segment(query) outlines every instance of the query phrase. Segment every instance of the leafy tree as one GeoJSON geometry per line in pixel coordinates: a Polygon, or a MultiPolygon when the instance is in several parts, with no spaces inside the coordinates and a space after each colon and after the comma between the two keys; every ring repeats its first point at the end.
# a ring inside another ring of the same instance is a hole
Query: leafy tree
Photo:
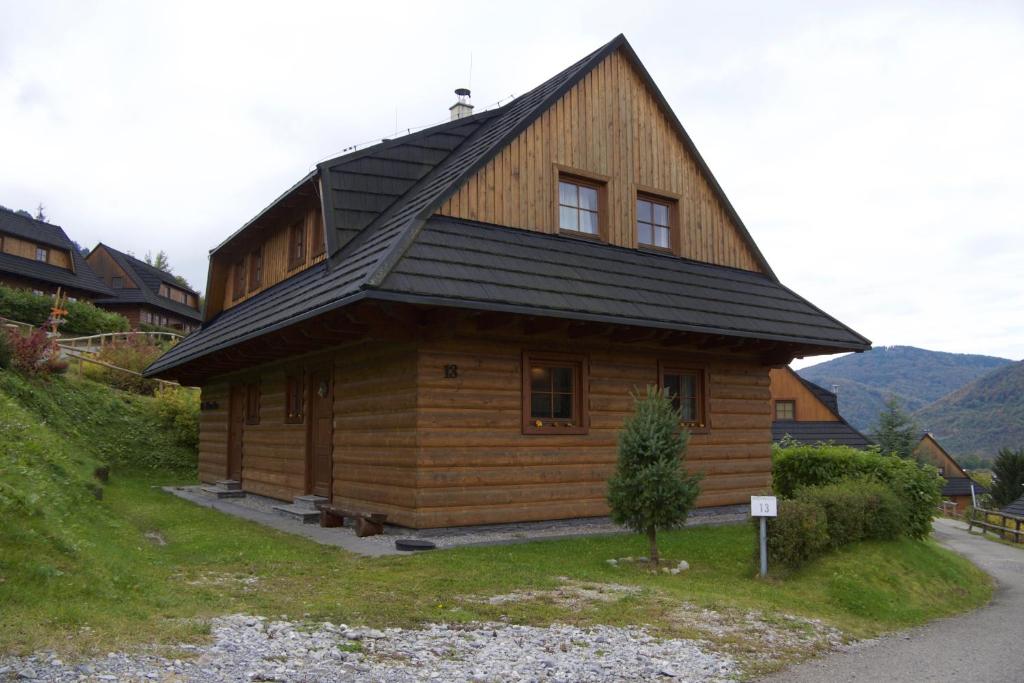
{"type": "Polygon", "coordinates": [[[880,414],[878,427],[873,436],[882,453],[898,455],[903,458],[910,458],[916,445],[920,430],[917,424],[903,408],[900,401],[897,397],[891,396],[886,403],[886,409],[880,414]]]}
{"type": "Polygon", "coordinates": [[[1005,507],[1024,495],[1024,447],[1015,451],[1009,448],[1003,448],[999,452],[992,466],[993,478],[992,486],[990,491],[993,503],[996,508],[1005,507]]]}
{"type": "Polygon", "coordinates": [[[617,469],[610,481],[608,498],[612,520],[648,537],[650,548],[650,563],[657,566],[659,559],[656,531],[682,527],[699,493],[701,475],[688,475],[683,466],[689,434],[680,427],[681,416],[663,389],[648,386],[645,396],[634,395],[634,413],[627,420],[619,438],[617,469]]]}
{"type": "Polygon", "coordinates": [[[149,251],[147,251],[143,260],[149,265],[160,270],[168,272],[173,272],[167,255],[165,251],[159,250],[155,256],[149,251]]]}

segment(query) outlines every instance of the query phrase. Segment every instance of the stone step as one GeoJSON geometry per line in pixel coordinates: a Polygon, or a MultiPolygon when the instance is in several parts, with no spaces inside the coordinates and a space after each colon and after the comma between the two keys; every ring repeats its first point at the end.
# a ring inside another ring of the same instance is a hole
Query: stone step
{"type": "Polygon", "coordinates": [[[320,514],[318,510],[302,505],[291,504],[287,505],[279,505],[272,508],[279,514],[286,517],[300,521],[305,524],[315,524],[319,523],[320,514]]]}
{"type": "Polygon", "coordinates": [[[245,497],[245,492],[239,489],[229,489],[219,485],[201,487],[201,491],[215,495],[218,499],[229,498],[238,498],[245,497]]]}
{"type": "Polygon", "coordinates": [[[224,489],[229,490],[241,490],[241,482],[234,480],[222,480],[215,482],[215,485],[224,489]]]}
{"type": "Polygon", "coordinates": [[[328,502],[327,497],[308,494],[306,495],[297,496],[293,498],[293,506],[310,510],[319,511],[319,505],[328,502]]]}

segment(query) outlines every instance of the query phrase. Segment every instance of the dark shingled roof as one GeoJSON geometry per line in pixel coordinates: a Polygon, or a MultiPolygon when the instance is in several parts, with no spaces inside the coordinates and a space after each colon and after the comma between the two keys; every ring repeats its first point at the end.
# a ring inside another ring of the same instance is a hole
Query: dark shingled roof
{"type": "Polygon", "coordinates": [[[852,350],[867,350],[871,343],[779,284],[690,140],[624,37],[620,36],[540,86],[500,108],[452,122],[320,164],[329,259],[216,316],[148,368],[147,375],[159,374],[233,345],[365,298],[396,300],[584,319],[801,343],[810,346],[852,350]],[[435,210],[472,175],[609,54],[620,49],[632,61],[678,131],[766,273],[752,273],[567,238],[433,216],[435,210]],[[558,263],[543,254],[559,253],[558,263]]]}
{"type": "Polygon", "coordinates": [[[198,293],[193,290],[178,283],[172,274],[154,267],[139,259],[100,243],[96,248],[104,248],[118,264],[138,286],[137,288],[112,289],[113,297],[96,300],[96,304],[122,304],[135,303],[144,304],[158,308],[196,322],[201,322],[202,316],[198,310],[158,294],[160,285],[164,283],[188,292],[198,297],[198,293]]]}
{"type": "Polygon", "coordinates": [[[859,448],[865,448],[872,445],[872,441],[844,421],[803,421],[774,421],[772,425],[772,437],[774,442],[781,442],[787,435],[797,442],[810,445],[821,443],[832,443],[859,448]]]}
{"type": "Polygon", "coordinates": [[[1022,496],[1009,505],[1001,509],[1001,512],[1011,515],[1024,517],[1024,496],[1022,496]]]}
{"type": "Polygon", "coordinates": [[[69,270],[34,260],[8,254],[0,253],[0,272],[10,273],[23,278],[36,280],[96,294],[108,295],[112,292],[88,265],[73,243],[61,227],[30,218],[0,206],[0,232],[70,252],[74,268],[73,272],[69,270]]]}
{"type": "MultiPolygon", "coordinates": [[[[942,489],[942,495],[951,497],[954,496],[971,496],[971,490],[970,486],[972,482],[971,478],[961,477],[948,477],[942,489]]],[[[987,489],[981,485],[975,482],[973,487],[977,496],[987,492],[987,489]]]]}
{"type": "Polygon", "coordinates": [[[839,415],[838,402],[838,397],[835,393],[816,384],[802,377],[798,373],[794,372],[792,374],[810,391],[814,394],[816,398],[838,416],[839,415]]]}

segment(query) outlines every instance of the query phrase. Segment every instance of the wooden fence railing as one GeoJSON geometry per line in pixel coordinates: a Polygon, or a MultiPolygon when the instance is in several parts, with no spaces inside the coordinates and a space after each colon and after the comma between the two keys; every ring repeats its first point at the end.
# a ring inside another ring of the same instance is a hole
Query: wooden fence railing
{"type": "Polygon", "coordinates": [[[174,341],[183,339],[182,335],[170,332],[154,331],[150,332],[142,331],[135,331],[131,332],[124,332],[106,333],[81,337],[63,338],[59,340],[60,345],[71,348],[92,348],[118,342],[124,342],[133,338],[146,337],[155,342],[166,340],[174,341]]]}
{"type": "Polygon", "coordinates": [[[989,531],[995,533],[1005,540],[1012,540],[1017,543],[1024,542],[1024,516],[1009,515],[998,511],[979,508],[971,508],[967,516],[967,521],[969,526],[968,531],[972,531],[974,526],[978,526],[983,534],[989,531]]]}
{"type": "MultiPolygon", "coordinates": [[[[77,361],[79,374],[82,374],[82,364],[87,363],[139,377],[144,377],[141,373],[91,358],[87,355],[77,350],[70,348],[63,348],[67,357],[77,361]]],[[[172,386],[181,386],[176,382],[154,378],[148,379],[161,387],[172,386]]]]}

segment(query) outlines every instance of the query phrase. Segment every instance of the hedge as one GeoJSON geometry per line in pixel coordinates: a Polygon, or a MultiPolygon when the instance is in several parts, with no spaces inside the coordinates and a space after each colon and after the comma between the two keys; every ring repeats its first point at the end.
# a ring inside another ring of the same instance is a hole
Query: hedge
{"type": "MultiPolygon", "coordinates": [[[[777,509],[778,517],[767,519],[767,543],[769,568],[782,566],[793,571],[826,551],[830,543],[826,511],[816,502],[797,500],[780,500],[777,509]]],[[[752,518],[755,529],[759,526],[759,518],[752,518]]]]}
{"type": "MultiPolygon", "coordinates": [[[[65,321],[59,330],[61,334],[84,336],[112,332],[121,332],[130,330],[129,321],[123,316],[98,308],[88,301],[67,302],[65,321]]],[[[0,285],[0,316],[38,326],[44,324],[49,318],[53,302],[52,296],[34,294],[30,291],[0,285]]]]}
{"type": "Polygon", "coordinates": [[[892,455],[884,455],[876,451],[863,451],[848,447],[831,445],[809,446],[774,447],[773,452],[773,484],[776,495],[792,499],[801,488],[838,483],[845,479],[871,479],[888,487],[905,507],[904,532],[909,537],[923,539],[931,533],[931,521],[942,500],[941,489],[944,481],[934,466],[921,464],[892,455]]]}

